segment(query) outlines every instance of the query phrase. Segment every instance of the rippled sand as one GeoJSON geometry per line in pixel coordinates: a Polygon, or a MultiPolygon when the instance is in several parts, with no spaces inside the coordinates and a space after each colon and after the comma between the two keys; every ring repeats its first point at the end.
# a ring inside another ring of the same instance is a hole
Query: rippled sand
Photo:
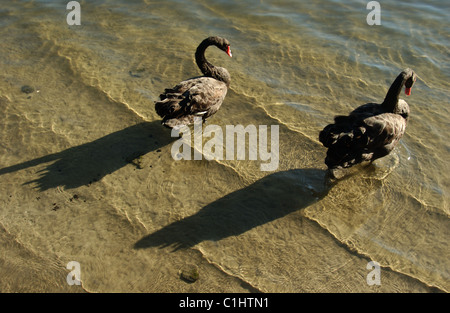
{"type": "Polygon", "coordinates": [[[65,5],[21,2],[3,6],[1,12],[0,89],[0,291],[5,292],[373,292],[449,292],[449,223],[448,124],[448,36],[439,26],[446,14],[412,2],[408,15],[403,13],[403,5],[388,1],[385,5],[396,18],[386,13],[380,28],[368,27],[365,21],[366,9],[350,1],[301,4],[296,2],[239,4],[217,1],[195,1],[188,8],[177,1],[152,2],[144,1],[105,3],[97,1],[82,4],[82,26],[67,26],[65,5]],[[170,156],[174,138],[162,127],[153,105],[160,92],[184,79],[200,75],[192,56],[200,40],[212,34],[225,36],[232,44],[233,59],[212,47],[206,54],[211,63],[226,67],[233,80],[222,108],[208,123],[216,125],[279,125],[279,168],[273,172],[260,171],[261,160],[176,161],[170,156]],[[333,186],[325,185],[325,150],[318,141],[318,133],[337,114],[344,114],[362,103],[382,100],[391,83],[404,66],[413,68],[421,77],[408,100],[413,115],[404,138],[394,152],[371,167],[357,166],[350,177],[333,186]],[[69,261],[80,262],[82,286],[66,284],[69,261]],[[381,265],[381,285],[367,284],[368,262],[375,261],[381,265]],[[192,284],[180,278],[180,269],[198,268],[199,279],[192,284]],[[33,93],[24,93],[21,89],[25,84],[34,88],[33,93]]]}

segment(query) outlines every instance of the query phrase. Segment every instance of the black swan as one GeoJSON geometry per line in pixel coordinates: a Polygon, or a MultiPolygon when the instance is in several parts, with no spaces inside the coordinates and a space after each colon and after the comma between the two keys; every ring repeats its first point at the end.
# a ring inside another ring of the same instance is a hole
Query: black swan
{"type": "Polygon", "coordinates": [[[401,72],[390,87],[382,104],[372,103],[367,103],[357,108],[347,116],[335,116],[334,123],[327,126],[320,132],[319,137],[320,142],[328,149],[325,163],[328,167],[330,178],[335,178],[335,170],[347,168],[365,161],[370,161],[370,165],[375,160],[389,154],[394,148],[404,134],[410,111],[407,103],[398,97],[404,85],[405,87],[405,94],[410,96],[412,87],[417,77],[413,70],[408,68],[401,72]]]}
{"type": "Polygon", "coordinates": [[[226,95],[231,79],[229,72],[224,68],[215,66],[208,62],[205,57],[205,51],[209,46],[214,45],[225,52],[231,57],[232,56],[229,41],[223,38],[214,36],[203,40],[196,50],[195,57],[197,64],[204,76],[193,78],[183,81],[171,89],[166,89],[160,96],[160,101],[155,102],[155,107],[157,114],[163,118],[162,124],[169,128],[192,124],[195,117],[201,117],[204,121],[209,117],[218,111],[226,95]]]}

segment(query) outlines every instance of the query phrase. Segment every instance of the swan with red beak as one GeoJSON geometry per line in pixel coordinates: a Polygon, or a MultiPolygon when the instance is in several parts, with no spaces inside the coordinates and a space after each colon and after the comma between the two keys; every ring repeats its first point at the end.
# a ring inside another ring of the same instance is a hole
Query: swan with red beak
{"type": "Polygon", "coordinates": [[[227,39],[215,36],[211,36],[203,40],[198,47],[195,53],[195,59],[198,66],[204,76],[192,78],[181,82],[172,88],[166,89],[160,96],[160,101],[155,101],[155,109],[158,115],[163,118],[162,123],[165,127],[172,128],[193,124],[196,117],[201,117],[204,121],[218,111],[221,106],[231,82],[231,78],[229,73],[225,68],[212,65],[206,60],[205,51],[208,47],[213,45],[227,53],[228,56],[232,57],[230,44],[227,39]]]}
{"type": "Polygon", "coordinates": [[[407,68],[400,73],[389,88],[384,100],[381,104],[375,103],[368,103],[361,106],[352,111],[348,116],[335,116],[333,124],[329,124],[320,132],[319,137],[320,142],[327,148],[328,148],[325,163],[328,167],[328,173],[331,180],[338,178],[335,172],[341,172],[342,169],[348,168],[362,162],[367,161],[371,163],[377,159],[388,155],[395,147],[404,134],[406,129],[406,125],[409,118],[410,110],[408,104],[404,100],[398,98],[404,85],[405,89],[405,94],[409,96],[417,77],[413,70],[407,68]]]}

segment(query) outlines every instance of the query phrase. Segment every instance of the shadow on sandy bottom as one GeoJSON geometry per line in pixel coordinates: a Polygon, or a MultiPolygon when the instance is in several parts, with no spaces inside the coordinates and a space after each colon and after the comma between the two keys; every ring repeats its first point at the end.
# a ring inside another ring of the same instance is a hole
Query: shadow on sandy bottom
{"type": "Polygon", "coordinates": [[[159,230],[140,239],[135,245],[136,250],[152,247],[172,247],[176,250],[191,247],[205,240],[217,241],[232,236],[241,234],[251,229],[282,217],[290,213],[307,207],[323,198],[330,189],[325,182],[325,171],[318,169],[295,169],[271,174],[247,187],[233,192],[203,207],[198,213],[171,224],[159,230]]]}
{"type": "Polygon", "coordinates": [[[62,186],[67,189],[76,188],[99,180],[106,175],[110,174],[128,164],[138,157],[167,145],[175,139],[170,136],[170,132],[161,125],[159,121],[140,123],[110,134],[91,142],[70,148],[60,152],[42,157],[4,168],[0,169],[0,175],[13,172],[45,163],[55,161],[39,172],[39,178],[25,183],[26,184],[36,184],[36,187],[41,191],[62,186]]]}

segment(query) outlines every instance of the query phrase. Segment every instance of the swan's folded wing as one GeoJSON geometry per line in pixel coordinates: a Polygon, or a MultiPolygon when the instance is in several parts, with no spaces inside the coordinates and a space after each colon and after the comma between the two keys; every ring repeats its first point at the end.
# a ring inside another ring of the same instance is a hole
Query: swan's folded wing
{"type": "Polygon", "coordinates": [[[205,115],[209,116],[217,111],[221,105],[224,99],[227,92],[226,84],[220,81],[210,78],[204,77],[197,80],[195,84],[190,87],[185,93],[184,95],[187,99],[188,113],[195,115],[205,115]]]}
{"type": "Polygon", "coordinates": [[[399,140],[403,135],[405,131],[406,127],[406,120],[401,116],[397,114],[389,113],[384,113],[364,119],[364,125],[369,141],[368,147],[372,148],[379,147],[388,145],[394,142],[399,140]]]}
{"type": "Polygon", "coordinates": [[[164,93],[160,95],[161,101],[156,102],[155,105],[157,112],[160,116],[168,118],[176,118],[185,115],[210,116],[218,110],[224,100],[227,90],[226,84],[213,78],[205,77],[200,77],[184,81],[171,89],[166,89],[164,93]]]}

